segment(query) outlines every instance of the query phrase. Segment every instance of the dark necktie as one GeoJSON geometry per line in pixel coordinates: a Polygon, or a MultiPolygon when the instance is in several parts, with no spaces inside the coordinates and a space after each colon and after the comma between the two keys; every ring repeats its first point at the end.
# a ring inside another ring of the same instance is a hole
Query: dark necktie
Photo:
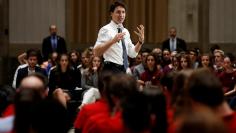
{"type": "Polygon", "coordinates": [[[57,40],[56,36],[53,36],[52,39],[52,47],[53,51],[56,51],[57,47],[57,43],[56,40],[57,42],[56,38],[57,40]]]}
{"type": "Polygon", "coordinates": [[[170,51],[174,51],[175,49],[175,45],[174,47],[175,43],[174,45],[174,40],[175,39],[171,38],[171,46],[170,51]]]}
{"type": "MultiPolygon", "coordinates": [[[[121,42],[122,42],[123,56],[123,63],[125,70],[128,68],[128,58],[125,44],[124,39],[122,39],[121,42]]],[[[118,28],[118,33],[121,33],[122,31],[122,29],[120,28],[118,28]]]]}

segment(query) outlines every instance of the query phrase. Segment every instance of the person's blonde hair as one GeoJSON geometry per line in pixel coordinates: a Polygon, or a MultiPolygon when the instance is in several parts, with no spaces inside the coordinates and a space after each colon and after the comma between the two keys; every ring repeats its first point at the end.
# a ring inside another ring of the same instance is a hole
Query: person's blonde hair
{"type": "Polygon", "coordinates": [[[224,51],[222,50],[217,49],[215,50],[214,51],[214,55],[215,53],[219,53],[223,56],[222,57],[224,56],[224,51]]]}

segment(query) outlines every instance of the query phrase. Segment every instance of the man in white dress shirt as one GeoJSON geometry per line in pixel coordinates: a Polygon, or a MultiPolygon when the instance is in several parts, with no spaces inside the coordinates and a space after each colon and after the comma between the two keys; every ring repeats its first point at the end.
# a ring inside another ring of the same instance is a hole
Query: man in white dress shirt
{"type": "Polygon", "coordinates": [[[104,66],[103,70],[106,71],[111,71],[115,73],[125,72],[128,67],[128,56],[132,58],[135,58],[140,50],[144,41],[144,26],[140,24],[137,28],[137,32],[136,30],[135,33],[138,37],[138,41],[136,45],[135,45],[131,42],[130,35],[129,31],[125,28],[123,27],[123,23],[125,19],[126,15],[126,9],[125,5],[121,2],[114,2],[110,7],[111,21],[110,23],[104,26],[100,29],[96,43],[94,47],[94,52],[96,56],[100,56],[103,55],[104,59],[104,66]]]}

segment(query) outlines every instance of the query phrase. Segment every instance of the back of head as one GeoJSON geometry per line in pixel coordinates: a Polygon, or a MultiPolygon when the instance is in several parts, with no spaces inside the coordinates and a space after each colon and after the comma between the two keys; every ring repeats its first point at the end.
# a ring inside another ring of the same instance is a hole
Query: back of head
{"type": "Polygon", "coordinates": [[[206,105],[211,107],[215,107],[221,104],[224,100],[224,96],[221,83],[218,79],[212,72],[207,69],[201,68],[203,69],[198,69],[193,72],[188,81],[187,87],[188,93],[191,99],[195,101],[206,105]]]}
{"type": "Polygon", "coordinates": [[[146,90],[150,89],[152,93],[148,93],[144,91],[144,92],[148,99],[148,103],[150,104],[149,108],[151,108],[151,115],[154,116],[155,116],[155,125],[151,128],[151,132],[154,133],[166,133],[167,129],[167,124],[166,103],[166,99],[161,89],[162,88],[160,88],[156,86],[149,86],[149,88],[145,88],[146,90]]]}
{"type": "Polygon", "coordinates": [[[54,133],[52,132],[59,133],[67,133],[69,129],[70,125],[69,119],[68,118],[68,114],[66,108],[60,103],[56,101],[50,100],[42,100],[44,101],[40,102],[33,107],[31,116],[32,124],[32,130],[38,133],[54,133]]]}
{"type": "Polygon", "coordinates": [[[151,89],[150,90],[152,91],[140,92],[136,92],[131,95],[125,99],[125,100],[122,104],[122,116],[124,123],[124,124],[127,128],[133,132],[140,132],[148,130],[154,133],[158,132],[159,133],[166,133],[167,126],[166,111],[166,107],[165,98],[160,88],[152,86],[152,88],[145,88],[145,90],[151,89]],[[155,121],[155,125],[154,126],[152,122],[155,121]]]}
{"type": "Polygon", "coordinates": [[[111,107],[115,105],[114,104],[112,100],[112,98],[115,98],[121,100],[138,90],[136,80],[132,77],[128,75],[124,74],[116,74],[112,76],[107,86],[106,95],[111,106],[111,107]]]}
{"type": "Polygon", "coordinates": [[[185,89],[186,83],[188,79],[192,72],[192,70],[188,69],[190,70],[182,70],[177,73],[174,77],[172,95],[172,104],[176,104],[181,106],[186,103],[182,103],[185,102],[185,89]]]}
{"type": "Polygon", "coordinates": [[[41,95],[37,90],[33,89],[25,89],[23,90],[22,90],[17,93],[16,92],[15,101],[15,114],[14,129],[16,132],[17,133],[25,133],[29,132],[31,125],[31,116],[30,116],[33,106],[39,102],[43,100],[42,99],[41,95]]]}
{"type": "Polygon", "coordinates": [[[208,109],[203,108],[203,109],[187,112],[184,114],[180,120],[180,122],[177,127],[177,133],[226,133],[227,131],[225,125],[219,117],[218,117],[212,112],[208,109]]]}
{"type": "Polygon", "coordinates": [[[160,82],[163,87],[166,87],[169,92],[172,92],[172,90],[174,82],[174,78],[176,74],[176,72],[171,72],[166,74],[161,78],[160,82]]]}
{"type": "Polygon", "coordinates": [[[110,81],[113,73],[109,71],[103,71],[105,72],[101,72],[98,76],[98,88],[101,95],[104,95],[105,92],[108,84],[110,81]]]}
{"type": "Polygon", "coordinates": [[[150,126],[150,112],[151,114],[150,104],[148,103],[148,99],[146,95],[145,95],[141,92],[136,92],[125,99],[125,102],[122,103],[122,117],[124,124],[126,128],[133,132],[140,132],[145,130],[149,128],[150,126]]]}
{"type": "Polygon", "coordinates": [[[40,92],[42,97],[44,97],[48,94],[46,94],[47,90],[47,86],[48,82],[46,77],[44,75],[37,73],[33,73],[24,78],[21,82],[20,87],[19,89],[22,90],[27,89],[31,89],[36,90],[40,92]]]}
{"type": "Polygon", "coordinates": [[[122,98],[122,97],[130,94],[137,90],[137,85],[136,80],[132,77],[126,74],[116,74],[111,77],[110,83],[108,83],[108,87],[107,90],[110,94],[120,98],[122,98]]]}

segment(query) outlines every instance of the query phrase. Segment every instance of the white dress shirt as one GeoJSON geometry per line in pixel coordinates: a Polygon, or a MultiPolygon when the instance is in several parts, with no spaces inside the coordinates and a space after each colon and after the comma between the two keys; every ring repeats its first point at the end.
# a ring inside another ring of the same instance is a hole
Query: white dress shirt
{"type": "MultiPolygon", "coordinates": [[[[114,22],[112,20],[110,23],[106,25],[101,28],[98,34],[98,37],[96,43],[94,47],[99,46],[97,45],[102,45],[106,42],[113,39],[118,32],[118,29],[116,28],[120,27],[119,25],[114,22]]],[[[108,50],[104,52],[103,56],[105,60],[103,61],[107,61],[115,63],[121,65],[123,65],[123,56],[122,41],[118,41],[120,42],[116,42],[116,44],[113,44],[108,50]]],[[[126,46],[126,50],[129,57],[134,58],[139,54],[135,51],[135,47],[130,38],[130,35],[129,31],[125,28],[123,28],[122,32],[125,32],[124,39],[124,41],[126,46]]]]}
{"type": "Polygon", "coordinates": [[[169,41],[170,47],[170,51],[174,51],[178,48],[175,46],[177,46],[176,42],[177,44],[177,39],[175,38],[170,38],[169,41]]]}

